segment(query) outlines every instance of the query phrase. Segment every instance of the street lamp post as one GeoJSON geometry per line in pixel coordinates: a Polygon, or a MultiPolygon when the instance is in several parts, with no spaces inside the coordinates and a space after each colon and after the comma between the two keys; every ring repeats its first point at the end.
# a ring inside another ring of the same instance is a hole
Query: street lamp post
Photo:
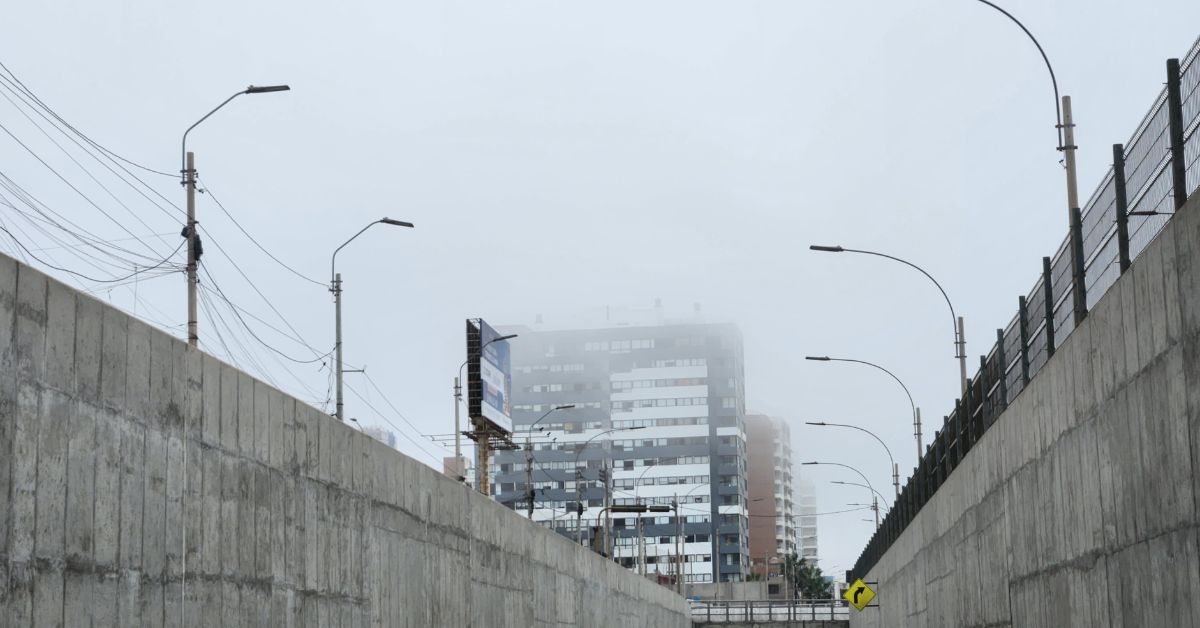
{"type": "Polygon", "coordinates": [[[1066,176],[1069,224],[1070,228],[1070,254],[1072,261],[1073,306],[1075,322],[1077,326],[1087,314],[1087,304],[1081,218],[1079,203],[1077,181],[1076,153],[1077,147],[1074,142],[1074,125],[1070,95],[1060,96],[1055,73],[1047,54],[1040,43],[1028,28],[1012,14],[989,0],[977,0],[998,11],[1018,26],[1036,47],[1048,70],[1054,94],[1058,143],[1057,150],[1063,153],[1063,163],[1066,176]]]}
{"type": "Polygon", "coordinates": [[[413,228],[414,224],[385,217],[370,223],[364,227],[353,236],[335,249],[331,257],[331,280],[330,291],[334,293],[335,307],[335,350],[336,372],[336,416],[339,421],[344,421],[343,396],[343,356],[341,298],[342,291],[340,274],[336,272],[336,255],[347,245],[367,230],[376,224],[384,224],[409,228],[413,228]]]}
{"type": "Polygon", "coordinates": [[[855,425],[823,422],[806,422],[807,425],[840,427],[854,429],[865,433],[876,439],[884,448],[889,458],[893,472],[893,481],[896,497],[899,497],[899,474],[898,467],[890,451],[890,449],[882,439],[874,433],[864,428],[855,425]]]}
{"type": "Polygon", "coordinates": [[[186,224],[181,235],[187,239],[188,326],[188,346],[194,348],[198,346],[197,279],[198,259],[200,255],[199,240],[196,230],[195,207],[195,198],[197,173],[195,168],[194,155],[186,150],[187,137],[192,130],[238,96],[245,94],[256,94],[291,90],[286,84],[273,86],[250,86],[246,89],[235,93],[186,129],[181,141],[181,183],[186,189],[186,224]]]}
{"type": "Polygon", "coordinates": [[[832,358],[828,356],[806,356],[806,360],[828,362],[845,362],[856,363],[870,366],[884,372],[899,384],[906,394],[909,400],[913,415],[914,425],[914,435],[916,440],[917,454],[917,461],[919,462],[924,450],[922,439],[921,421],[919,408],[916,407],[910,392],[906,385],[891,371],[877,364],[861,360],[841,358],[832,358]]]}
{"type": "Polygon", "coordinates": [[[610,433],[620,431],[632,431],[644,429],[644,425],[635,427],[611,428],[600,432],[590,437],[582,443],[576,453],[575,459],[573,463],[573,468],[575,472],[576,496],[577,526],[577,544],[582,545],[582,516],[583,512],[582,497],[582,473],[578,467],[580,456],[586,449],[589,443],[600,436],[610,433]]]}
{"type": "Polygon", "coordinates": [[[850,249],[839,246],[810,245],[810,250],[822,252],[839,253],[846,252],[863,254],[881,257],[902,263],[920,272],[933,282],[941,293],[949,307],[952,318],[952,327],[955,339],[956,357],[959,361],[961,391],[965,394],[967,383],[967,375],[964,322],[962,317],[957,316],[953,306],[946,292],[933,276],[920,267],[906,260],[887,254],[864,250],[850,249]]]}
{"type": "Polygon", "coordinates": [[[567,404],[553,407],[532,423],[526,430],[527,434],[526,443],[526,472],[527,514],[529,519],[532,520],[534,505],[534,494],[532,477],[533,455],[531,436],[533,427],[555,411],[575,408],[575,404],[567,404]]]}
{"type": "Polygon", "coordinates": [[[518,334],[508,334],[491,340],[481,346],[479,355],[469,356],[460,366],[457,376],[454,380],[453,390],[455,426],[454,430],[455,440],[455,462],[457,479],[461,482],[465,480],[463,460],[461,454],[461,438],[462,434],[460,422],[461,388],[462,370],[473,359],[479,359],[485,347],[495,342],[508,340],[518,337],[518,334]]]}

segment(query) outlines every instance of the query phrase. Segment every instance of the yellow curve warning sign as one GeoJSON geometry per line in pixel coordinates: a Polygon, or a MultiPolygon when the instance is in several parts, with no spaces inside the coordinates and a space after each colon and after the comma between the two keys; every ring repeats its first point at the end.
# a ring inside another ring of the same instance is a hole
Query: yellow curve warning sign
{"type": "Polygon", "coordinates": [[[858,610],[861,611],[870,604],[870,603],[876,596],[875,592],[861,579],[857,579],[843,594],[843,598],[858,610]]]}

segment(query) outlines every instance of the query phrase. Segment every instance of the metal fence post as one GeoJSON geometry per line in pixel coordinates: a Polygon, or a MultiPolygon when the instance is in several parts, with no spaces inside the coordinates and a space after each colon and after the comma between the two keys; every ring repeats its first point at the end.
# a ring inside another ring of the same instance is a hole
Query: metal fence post
{"type": "Polygon", "coordinates": [[[1029,372],[1028,343],[1029,345],[1029,316],[1026,296],[1019,296],[1019,322],[1020,344],[1020,355],[1022,374],[1022,389],[1028,385],[1030,379],[1029,372]]]}
{"type": "Polygon", "coordinates": [[[1086,284],[1085,277],[1085,257],[1083,241],[1081,210],[1077,207],[1071,209],[1071,252],[1073,263],[1073,294],[1074,300],[1073,309],[1075,325],[1078,326],[1087,316],[1086,284]]]}
{"type": "Polygon", "coordinates": [[[1186,202],[1188,195],[1188,189],[1186,181],[1186,168],[1181,90],[1180,67],[1179,59],[1168,59],[1167,64],[1167,96],[1171,161],[1174,202],[1174,210],[1179,210],[1186,202]]]}
{"type": "Polygon", "coordinates": [[[1113,169],[1114,177],[1116,236],[1118,240],[1118,260],[1120,273],[1124,274],[1130,265],[1128,225],[1128,199],[1126,185],[1124,148],[1122,144],[1113,144],[1113,169]]]}
{"type": "Polygon", "coordinates": [[[999,385],[999,403],[994,406],[992,417],[998,416],[1007,406],[1007,373],[1009,364],[1005,354],[1004,329],[997,329],[997,358],[999,385]]]}
{"type": "Polygon", "coordinates": [[[1045,326],[1047,349],[1047,359],[1053,356],[1055,349],[1054,324],[1054,305],[1052,278],[1051,257],[1043,257],[1043,284],[1045,303],[1045,326]]]}

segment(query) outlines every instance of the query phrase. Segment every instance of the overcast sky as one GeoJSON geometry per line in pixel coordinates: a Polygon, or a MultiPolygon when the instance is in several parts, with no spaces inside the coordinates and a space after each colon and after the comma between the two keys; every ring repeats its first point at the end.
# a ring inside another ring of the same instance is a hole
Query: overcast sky
{"type": "MultiPolygon", "coordinates": [[[[804,427],[804,420],[842,421],[871,428],[888,442],[906,476],[916,463],[908,402],[893,381],[867,367],[805,363],[806,352],[870,360],[888,366],[909,385],[933,432],[959,392],[949,313],[932,283],[904,266],[873,258],[809,253],[811,242],[884,251],[920,264],[941,281],[966,323],[971,373],[1066,232],[1067,212],[1049,76],[1031,42],[1001,14],[974,0],[727,2],[282,2],[9,2],[0,25],[0,60],[60,116],[107,148],[149,168],[176,173],[183,130],[231,93],[251,84],[289,83],[293,92],[240,97],[191,134],[203,188],[197,212],[206,235],[204,267],[264,341],[298,359],[315,355],[252,317],[287,332],[271,305],[320,353],[333,346],[333,306],[327,289],[293,275],[261,252],[212,202],[217,197],[262,247],[303,275],[325,284],[332,250],[368,222],[384,215],[417,223],[414,231],[377,226],[338,256],[343,275],[346,360],[366,369],[396,410],[359,374],[346,380],[391,422],[411,434],[452,432],[451,380],[464,357],[463,318],[482,317],[496,324],[531,323],[536,314],[558,327],[605,306],[645,308],[661,297],[667,312],[685,314],[699,301],[709,320],[737,322],[745,335],[748,408],[793,420],[798,456],[857,465],[886,493],[890,475],[879,444],[862,435],[804,427]]],[[[1111,160],[1111,144],[1127,140],[1165,81],[1165,59],[1184,56],[1200,31],[1200,4],[1192,0],[1012,0],[1003,3],[1039,37],[1076,109],[1081,197],[1089,197],[1111,160]]],[[[179,211],[150,193],[143,197],[44,125],[89,171],[78,168],[7,101],[0,98],[0,122],[140,240],[120,244],[149,257],[166,257],[179,243],[179,211]]],[[[201,344],[254,372],[318,406],[327,397],[328,369],[285,362],[245,333],[220,301],[231,331],[201,312],[201,344]]],[[[130,237],[5,134],[0,133],[0,171],[53,209],[105,240],[130,237]]],[[[99,295],[180,335],[186,312],[184,277],[175,273],[99,291],[99,295]]],[[[874,526],[855,513],[821,517],[822,567],[843,570],[855,560],[874,526]]],[[[821,512],[866,498],[828,483],[854,478],[833,466],[813,471],[821,512]]],[[[0,217],[31,249],[56,246],[10,208],[0,205],[0,217]]],[[[180,207],[185,197],[176,179],[129,168],[180,207]]],[[[366,425],[386,422],[349,391],[346,412],[366,425]]],[[[447,449],[401,440],[400,448],[432,465],[447,449]]],[[[65,267],[94,271],[60,248],[39,253],[65,267]]],[[[14,255],[16,244],[0,232],[0,250],[14,255]]]]}

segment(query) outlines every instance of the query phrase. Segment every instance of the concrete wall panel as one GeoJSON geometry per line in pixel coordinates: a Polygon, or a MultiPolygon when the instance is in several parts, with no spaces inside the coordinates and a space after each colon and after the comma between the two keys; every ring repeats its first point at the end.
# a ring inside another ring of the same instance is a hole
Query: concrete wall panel
{"type": "Polygon", "coordinates": [[[685,601],[670,591],[634,575],[324,414],[94,299],[0,255],[0,491],[8,506],[0,515],[0,625],[9,626],[412,626],[690,626],[685,601]]]}

